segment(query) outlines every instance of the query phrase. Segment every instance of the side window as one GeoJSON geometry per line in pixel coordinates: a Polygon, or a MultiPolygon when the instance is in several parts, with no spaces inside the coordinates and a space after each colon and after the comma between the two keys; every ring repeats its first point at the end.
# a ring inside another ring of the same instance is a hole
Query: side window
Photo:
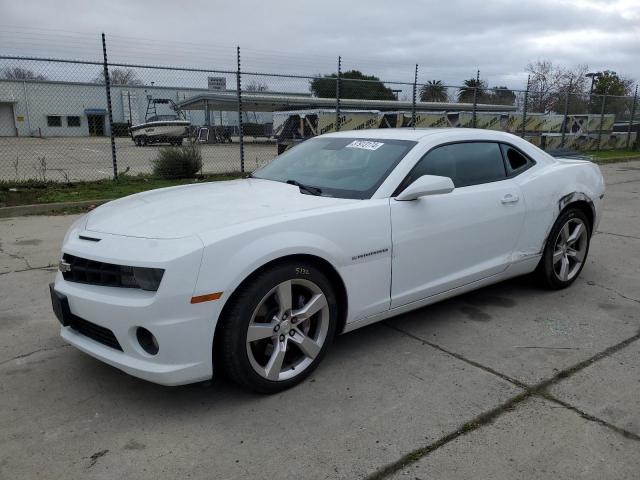
{"type": "Polygon", "coordinates": [[[81,125],[81,121],[79,116],[67,116],[67,126],[70,127],[80,127],[81,125]]]}
{"type": "Polygon", "coordinates": [[[405,185],[407,185],[424,174],[443,176],[451,178],[456,188],[502,180],[507,176],[499,144],[490,142],[465,142],[438,147],[432,150],[416,164],[405,185]]]}
{"type": "Polygon", "coordinates": [[[50,127],[62,127],[61,116],[54,115],[50,115],[46,117],[47,119],[47,126],[50,127]]]}
{"type": "Polygon", "coordinates": [[[528,159],[525,155],[518,150],[511,146],[503,144],[501,146],[506,163],[507,171],[510,176],[521,172],[525,170],[531,166],[534,163],[528,159]]]}

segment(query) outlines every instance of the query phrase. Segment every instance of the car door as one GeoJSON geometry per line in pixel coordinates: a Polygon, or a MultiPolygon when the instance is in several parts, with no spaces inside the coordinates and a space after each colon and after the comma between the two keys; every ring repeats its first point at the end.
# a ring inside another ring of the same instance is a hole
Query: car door
{"type": "Polygon", "coordinates": [[[424,174],[446,176],[451,178],[456,188],[450,193],[423,197],[412,201],[391,200],[392,243],[393,247],[391,303],[392,309],[499,273],[508,267],[513,250],[523,226],[525,208],[518,185],[508,177],[499,143],[474,141],[441,145],[431,150],[418,162],[396,193],[424,174]]]}

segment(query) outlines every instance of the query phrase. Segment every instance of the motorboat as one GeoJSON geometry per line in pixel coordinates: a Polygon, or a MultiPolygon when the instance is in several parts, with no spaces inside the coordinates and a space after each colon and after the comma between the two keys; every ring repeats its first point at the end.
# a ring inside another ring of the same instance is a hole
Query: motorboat
{"type": "Polygon", "coordinates": [[[182,144],[184,138],[189,136],[191,128],[191,122],[185,119],[183,113],[179,110],[171,99],[152,99],[150,98],[148,102],[147,111],[144,122],[136,125],[132,125],[129,129],[130,134],[136,146],[143,146],[154,143],[168,143],[174,145],[178,145],[182,144]],[[159,104],[167,104],[175,113],[171,114],[158,114],[156,106],[159,104]]]}

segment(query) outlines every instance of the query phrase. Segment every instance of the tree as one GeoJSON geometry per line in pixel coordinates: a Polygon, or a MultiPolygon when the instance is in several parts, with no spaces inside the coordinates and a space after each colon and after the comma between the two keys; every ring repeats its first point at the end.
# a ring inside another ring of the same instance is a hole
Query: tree
{"type": "MultiPolygon", "coordinates": [[[[136,71],[129,68],[114,68],[109,70],[110,85],[117,85],[140,86],[144,83],[139,79],[136,71]]],[[[105,79],[104,70],[101,70],[100,72],[93,81],[94,83],[105,84],[105,79]]]]}
{"type": "Polygon", "coordinates": [[[420,101],[425,102],[445,102],[448,100],[447,89],[445,85],[439,80],[430,80],[420,88],[420,101]]]}
{"type": "Polygon", "coordinates": [[[246,86],[244,90],[248,92],[264,92],[269,90],[268,85],[265,83],[257,81],[253,80],[255,81],[252,81],[246,86]]]}
{"type": "Polygon", "coordinates": [[[591,113],[600,113],[602,108],[602,95],[606,95],[605,104],[605,113],[613,113],[617,116],[630,114],[631,102],[626,98],[621,98],[632,94],[633,81],[626,78],[620,77],[615,71],[605,70],[595,79],[593,91],[593,96],[590,109],[591,113]]]}
{"type": "Polygon", "coordinates": [[[12,80],[47,80],[46,76],[40,74],[36,74],[31,70],[25,68],[19,67],[8,67],[3,69],[1,78],[12,80]]]}
{"type": "MultiPolygon", "coordinates": [[[[384,85],[379,78],[371,75],[366,75],[359,71],[355,70],[351,70],[341,74],[340,93],[340,98],[360,99],[396,100],[396,98],[392,90],[384,85]]],[[[315,96],[325,98],[335,98],[336,94],[336,90],[337,74],[333,73],[322,77],[314,78],[310,83],[310,90],[315,96]]]]}
{"type": "Polygon", "coordinates": [[[516,100],[516,96],[514,92],[505,86],[500,86],[492,88],[494,89],[487,96],[487,102],[500,105],[514,105],[516,100]]]}
{"type": "Polygon", "coordinates": [[[599,95],[627,96],[631,94],[631,88],[633,84],[632,80],[620,77],[615,71],[605,70],[595,79],[593,93],[599,95]]]}
{"type": "Polygon", "coordinates": [[[486,90],[487,86],[485,81],[481,80],[479,81],[474,78],[463,81],[464,86],[459,89],[458,94],[458,103],[473,103],[474,99],[474,95],[476,95],[476,99],[479,104],[486,95],[486,90]]]}
{"type": "Polygon", "coordinates": [[[575,101],[579,100],[579,94],[585,93],[588,65],[578,65],[573,68],[568,68],[557,65],[548,60],[539,60],[527,65],[526,69],[530,76],[529,85],[529,111],[545,113],[553,111],[563,112],[567,91],[575,97],[575,101]]]}

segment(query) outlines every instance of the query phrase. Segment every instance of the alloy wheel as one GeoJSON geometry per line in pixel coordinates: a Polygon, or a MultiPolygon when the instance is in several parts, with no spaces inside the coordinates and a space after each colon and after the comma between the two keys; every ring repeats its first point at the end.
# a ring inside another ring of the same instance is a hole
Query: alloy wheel
{"type": "Polygon", "coordinates": [[[588,231],[584,222],[579,218],[571,218],[562,227],[555,241],[552,260],[553,270],[556,276],[560,281],[565,282],[572,280],[579,272],[585,258],[588,244],[588,231]]]}
{"type": "Polygon", "coordinates": [[[279,284],[265,295],[254,311],[247,331],[246,344],[248,357],[253,370],[264,378],[273,381],[283,381],[297,376],[310,366],[319,354],[325,342],[329,328],[329,309],[326,297],[320,288],[313,282],[303,279],[292,279],[279,284]]]}

